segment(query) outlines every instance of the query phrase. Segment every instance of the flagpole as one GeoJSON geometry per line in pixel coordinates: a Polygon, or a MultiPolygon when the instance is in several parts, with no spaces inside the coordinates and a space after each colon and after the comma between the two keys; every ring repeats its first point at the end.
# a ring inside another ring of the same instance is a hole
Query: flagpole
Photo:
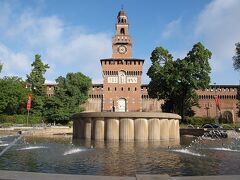
{"type": "Polygon", "coordinates": [[[29,109],[28,111],[27,120],[27,127],[28,125],[29,113],[29,109]]]}
{"type": "Polygon", "coordinates": [[[30,94],[28,95],[27,108],[28,113],[27,116],[27,125],[28,127],[29,113],[31,107],[32,95],[30,94]]]}

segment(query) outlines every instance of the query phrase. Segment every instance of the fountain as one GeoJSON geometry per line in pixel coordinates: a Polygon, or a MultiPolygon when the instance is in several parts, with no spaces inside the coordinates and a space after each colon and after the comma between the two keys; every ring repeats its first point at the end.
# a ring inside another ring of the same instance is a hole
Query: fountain
{"type": "Polygon", "coordinates": [[[183,148],[174,149],[171,151],[189,154],[197,156],[207,156],[203,154],[198,153],[200,152],[207,149],[209,150],[226,151],[236,152],[240,152],[239,146],[240,142],[240,138],[239,133],[238,133],[231,127],[230,133],[218,125],[206,124],[202,127],[205,128],[209,128],[210,126],[210,130],[206,131],[203,135],[198,137],[192,141],[189,145],[183,148]],[[228,136],[227,143],[226,140],[224,142],[224,138],[227,138],[228,136]],[[215,145],[214,146],[214,147],[211,146],[215,145]],[[211,143],[208,142],[210,141],[211,143]]]}
{"type": "Polygon", "coordinates": [[[175,140],[179,139],[179,119],[181,118],[179,115],[170,113],[138,112],[84,112],[82,113],[77,113],[72,116],[73,122],[73,138],[76,139],[112,140],[133,141],[145,141],[152,140],[156,141],[163,140],[175,140]]]}
{"type": "Polygon", "coordinates": [[[13,139],[15,140],[13,141],[9,144],[5,144],[6,146],[0,153],[0,157],[10,148],[18,142],[23,136],[23,134],[20,134],[17,138],[13,139]]]}
{"type": "Polygon", "coordinates": [[[238,164],[240,164],[240,147],[239,138],[230,139],[226,138],[221,138],[217,132],[212,132],[200,137],[185,137],[171,138],[176,137],[176,133],[170,132],[171,129],[176,130],[175,122],[176,116],[167,114],[170,118],[166,122],[166,114],[157,117],[151,115],[148,119],[147,114],[139,115],[132,115],[128,114],[128,118],[124,117],[120,114],[113,114],[117,116],[112,120],[112,114],[103,114],[99,117],[94,117],[95,114],[90,113],[88,117],[84,113],[80,114],[75,114],[75,123],[84,124],[80,128],[85,128],[81,133],[77,127],[75,137],[83,137],[83,139],[79,138],[65,137],[58,138],[32,137],[25,137],[24,135],[0,137],[0,152],[5,145],[15,141],[12,145],[1,154],[0,159],[0,175],[4,170],[19,171],[28,171],[35,172],[76,174],[87,175],[122,176],[134,176],[137,174],[168,174],[172,176],[221,175],[240,174],[238,164]],[[110,127],[114,127],[117,124],[119,134],[115,133],[110,127]],[[131,136],[127,134],[125,129],[130,124],[130,132],[131,136]],[[139,130],[147,131],[144,135],[139,135],[139,130]],[[94,127],[105,127],[101,130],[96,130],[94,127]],[[162,123],[164,127],[169,127],[161,132],[162,128],[162,123]],[[115,137],[114,141],[110,141],[110,137],[115,137]],[[157,128],[152,125],[157,123],[157,128]],[[101,131],[104,135],[99,135],[101,131]],[[160,129],[160,132],[155,131],[160,129]],[[101,137],[100,139],[94,137],[101,137]],[[167,139],[162,137],[169,137],[167,139]]]}

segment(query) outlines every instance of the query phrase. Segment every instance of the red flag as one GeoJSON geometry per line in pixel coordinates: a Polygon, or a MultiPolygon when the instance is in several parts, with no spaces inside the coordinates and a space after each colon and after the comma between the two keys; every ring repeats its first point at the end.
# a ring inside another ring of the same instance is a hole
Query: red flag
{"type": "Polygon", "coordinates": [[[220,101],[218,95],[215,95],[215,102],[217,107],[220,112],[221,110],[220,101]]]}
{"type": "Polygon", "coordinates": [[[28,112],[29,111],[31,107],[32,95],[30,93],[28,96],[27,107],[28,112]]]}

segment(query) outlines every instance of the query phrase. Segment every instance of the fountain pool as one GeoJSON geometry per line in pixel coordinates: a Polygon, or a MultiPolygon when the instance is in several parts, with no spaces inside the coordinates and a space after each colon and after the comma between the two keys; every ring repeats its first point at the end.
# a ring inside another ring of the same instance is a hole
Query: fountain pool
{"type": "MultiPolygon", "coordinates": [[[[37,172],[54,173],[100,175],[123,176],[135,176],[135,174],[168,174],[172,176],[213,175],[227,175],[231,174],[240,175],[240,144],[238,139],[210,139],[212,138],[201,139],[201,144],[193,143],[194,139],[189,137],[182,137],[179,146],[179,141],[133,142],[129,142],[87,141],[82,140],[72,141],[71,137],[59,138],[31,138],[23,137],[4,153],[0,158],[0,170],[7,170],[37,172]]],[[[15,136],[0,136],[0,152],[17,137],[15,136]]]]}

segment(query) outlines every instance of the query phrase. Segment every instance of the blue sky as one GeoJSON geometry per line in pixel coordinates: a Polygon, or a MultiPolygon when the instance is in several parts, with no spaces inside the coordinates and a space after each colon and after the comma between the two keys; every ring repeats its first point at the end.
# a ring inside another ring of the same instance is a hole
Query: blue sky
{"type": "Polygon", "coordinates": [[[25,79],[27,74],[32,70],[30,64],[33,62],[35,53],[41,54],[44,62],[50,65],[50,68],[45,75],[47,81],[53,81],[59,76],[64,76],[69,72],[81,72],[91,77],[94,83],[102,83],[102,78],[100,62],[100,58],[107,58],[111,57],[111,39],[115,32],[115,25],[118,11],[120,10],[122,5],[127,13],[130,26],[130,34],[134,40],[133,49],[133,57],[145,59],[144,72],[142,83],[148,83],[149,80],[146,74],[147,70],[150,66],[150,62],[149,58],[152,51],[156,46],[161,46],[169,50],[173,55],[175,59],[185,57],[186,53],[191,50],[192,46],[199,41],[213,53],[210,63],[212,68],[211,77],[211,83],[224,84],[239,84],[240,78],[240,73],[233,70],[232,55],[234,57],[235,43],[240,41],[240,0],[234,0],[163,0],[90,0],[86,1],[74,0],[27,0],[23,1],[17,0],[0,0],[0,62],[4,64],[1,76],[19,76],[25,79]]]}

